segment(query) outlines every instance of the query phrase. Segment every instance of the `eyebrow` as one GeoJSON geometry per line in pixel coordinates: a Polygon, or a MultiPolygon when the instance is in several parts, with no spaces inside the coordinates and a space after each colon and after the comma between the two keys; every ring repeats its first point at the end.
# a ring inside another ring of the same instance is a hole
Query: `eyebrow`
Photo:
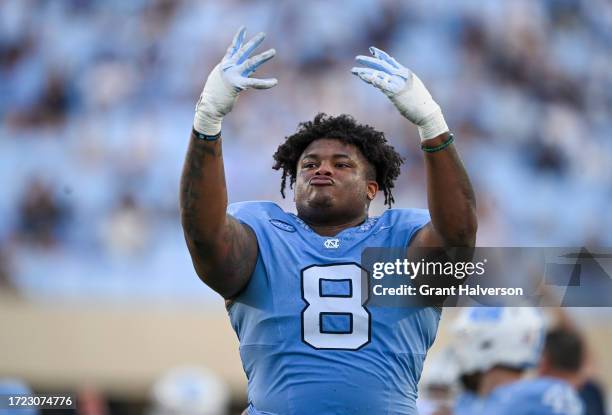
{"type": "MultiPolygon", "coordinates": [[[[337,153],[332,155],[332,158],[336,159],[339,158],[344,158],[351,159],[351,158],[348,154],[344,153],[337,153]]],[[[310,158],[314,159],[318,159],[320,158],[318,154],[316,153],[310,153],[305,155],[304,155],[303,159],[310,158]]]]}

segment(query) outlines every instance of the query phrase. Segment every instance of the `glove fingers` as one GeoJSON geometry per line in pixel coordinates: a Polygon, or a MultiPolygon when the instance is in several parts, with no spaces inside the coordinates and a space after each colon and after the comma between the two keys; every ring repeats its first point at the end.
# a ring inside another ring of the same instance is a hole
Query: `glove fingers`
{"type": "Polygon", "coordinates": [[[267,89],[274,87],[278,82],[278,80],[274,78],[263,79],[251,78],[246,78],[243,83],[244,88],[267,89]]]}
{"type": "Polygon", "coordinates": [[[395,68],[388,63],[380,59],[361,55],[356,57],[356,61],[360,64],[366,66],[370,68],[389,73],[393,73],[395,68]]]}
{"type": "Polygon", "coordinates": [[[374,75],[376,71],[372,69],[368,68],[353,67],[351,70],[352,73],[367,83],[372,84],[373,84],[374,75]]]}
{"type": "Polygon", "coordinates": [[[356,75],[363,74],[372,74],[377,71],[371,68],[355,67],[353,67],[352,69],[351,67],[351,72],[356,75]]]}
{"type": "Polygon", "coordinates": [[[392,86],[390,83],[391,79],[391,75],[380,71],[368,68],[364,68],[354,67],[351,72],[367,83],[368,83],[383,91],[386,94],[393,94],[392,86]]]}
{"type": "Polygon", "coordinates": [[[387,74],[381,73],[379,72],[374,75],[372,82],[373,85],[380,89],[384,92],[388,91],[388,84],[390,80],[390,76],[387,74]]]}
{"type": "Polygon", "coordinates": [[[248,77],[251,74],[257,70],[257,68],[274,57],[276,53],[275,49],[270,49],[262,53],[254,56],[248,59],[240,65],[238,69],[240,70],[242,76],[248,77]]]}
{"type": "Polygon", "coordinates": [[[234,36],[233,40],[228,48],[224,57],[224,60],[231,58],[235,53],[239,49],[243,42],[246,34],[246,30],[245,26],[241,26],[234,36]]]}
{"type": "Polygon", "coordinates": [[[396,60],[387,53],[386,52],[373,46],[369,48],[371,54],[377,58],[378,58],[388,63],[395,68],[399,69],[401,66],[396,60]]]}
{"type": "Polygon", "coordinates": [[[239,49],[235,56],[237,57],[236,61],[237,65],[242,63],[249,58],[249,55],[262,43],[265,38],[265,33],[261,32],[256,35],[239,49]]]}

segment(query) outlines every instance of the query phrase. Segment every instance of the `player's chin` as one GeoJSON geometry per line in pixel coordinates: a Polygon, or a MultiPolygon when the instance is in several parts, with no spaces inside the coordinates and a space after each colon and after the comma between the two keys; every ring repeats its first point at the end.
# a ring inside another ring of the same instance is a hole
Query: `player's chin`
{"type": "Polygon", "coordinates": [[[311,195],[308,199],[308,203],[309,207],[319,209],[326,209],[330,208],[334,206],[334,199],[331,194],[326,194],[319,192],[311,195]]]}

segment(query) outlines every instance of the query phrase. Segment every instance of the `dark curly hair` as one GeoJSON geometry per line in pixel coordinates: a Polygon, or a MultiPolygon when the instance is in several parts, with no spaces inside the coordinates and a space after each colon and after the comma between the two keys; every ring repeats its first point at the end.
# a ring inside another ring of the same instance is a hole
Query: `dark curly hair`
{"type": "Polygon", "coordinates": [[[289,187],[292,188],[296,180],[298,160],[305,149],[315,140],[323,138],[330,138],[337,139],[344,143],[353,145],[358,148],[374,169],[375,173],[375,179],[385,196],[385,204],[391,207],[394,201],[392,193],[394,182],[400,173],[400,166],[404,161],[392,146],[388,144],[384,134],[367,125],[359,124],[349,115],[329,116],[324,113],[318,113],[313,121],[300,123],[296,133],[287,137],[284,143],[279,146],[273,157],[275,161],[273,169],[278,170],[282,169],[281,194],[284,199],[287,177],[290,181],[289,187]]]}

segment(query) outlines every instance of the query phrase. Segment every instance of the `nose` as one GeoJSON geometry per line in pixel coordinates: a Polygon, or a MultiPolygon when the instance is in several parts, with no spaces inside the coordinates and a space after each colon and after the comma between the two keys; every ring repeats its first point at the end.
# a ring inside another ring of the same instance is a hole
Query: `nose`
{"type": "Polygon", "coordinates": [[[332,170],[327,162],[322,162],[319,166],[319,167],[315,173],[315,175],[332,176],[332,170]]]}

